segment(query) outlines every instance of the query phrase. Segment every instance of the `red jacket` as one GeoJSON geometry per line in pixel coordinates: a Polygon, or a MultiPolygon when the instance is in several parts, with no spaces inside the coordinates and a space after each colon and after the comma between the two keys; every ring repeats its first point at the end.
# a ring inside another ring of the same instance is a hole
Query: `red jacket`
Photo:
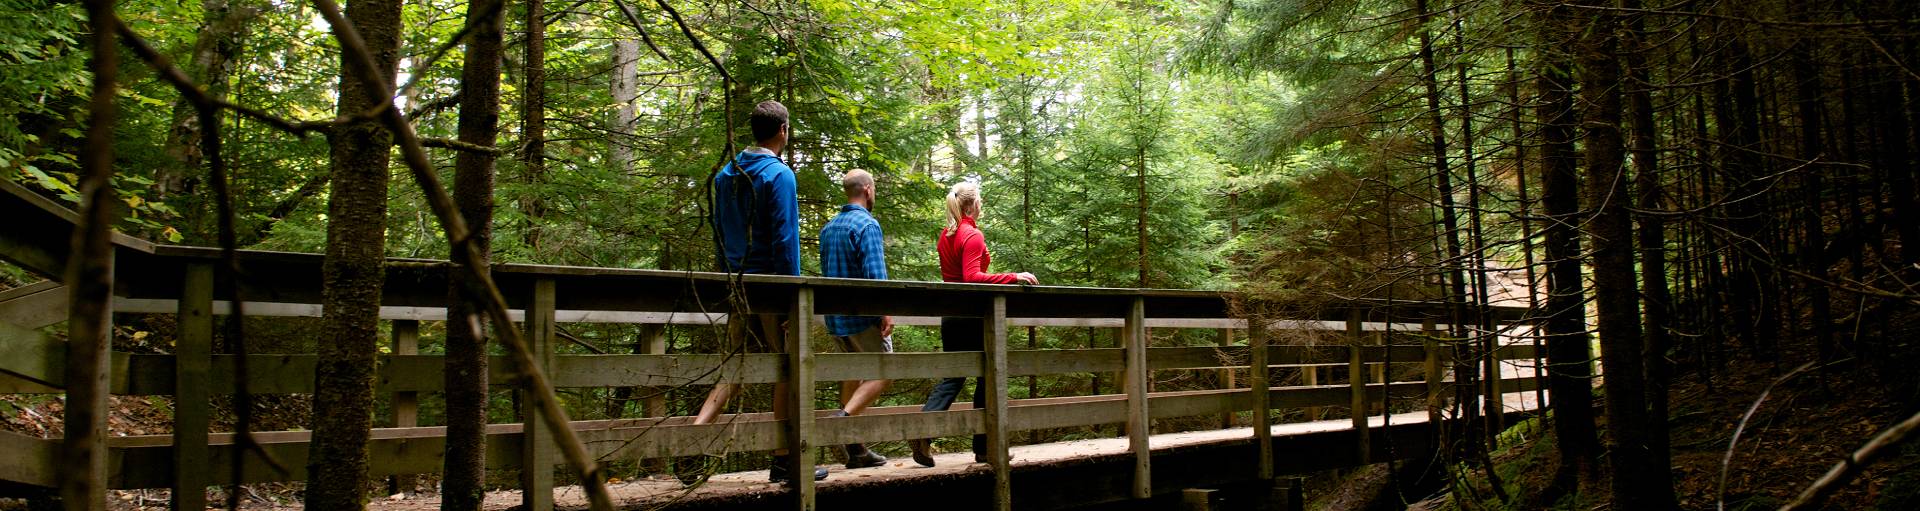
{"type": "Polygon", "coordinates": [[[986,248],[983,236],[972,218],[962,217],[956,229],[950,231],[944,228],[937,238],[936,243],[943,280],[947,282],[1009,284],[1017,282],[1015,273],[986,273],[992,259],[986,248]]]}

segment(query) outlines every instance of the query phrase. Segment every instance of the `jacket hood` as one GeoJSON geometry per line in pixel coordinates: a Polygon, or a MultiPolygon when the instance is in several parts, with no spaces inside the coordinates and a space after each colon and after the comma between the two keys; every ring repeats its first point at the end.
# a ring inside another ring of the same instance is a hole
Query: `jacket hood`
{"type": "Polygon", "coordinates": [[[767,166],[779,162],[777,156],[770,154],[748,151],[743,151],[735,157],[734,163],[740,170],[740,172],[747,174],[757,174],[767,166]]]}

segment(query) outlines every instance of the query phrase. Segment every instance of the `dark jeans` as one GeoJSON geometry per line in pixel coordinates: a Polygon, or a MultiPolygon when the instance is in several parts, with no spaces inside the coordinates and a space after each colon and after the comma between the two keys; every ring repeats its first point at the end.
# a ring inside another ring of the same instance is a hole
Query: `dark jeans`
{"type": "MultiPolygon", "coordinates": [[[[984,347],[984,321],[977,318],[943,318],[941,326],[942,351],[982,351],[984,347]]],[[[947,411],[967,382],[965,377],[953,377],[943,379],[934,386],[922,411],[947,411]]],[[[985,383],[976,378],[972,400],[976,408],[985,406],[985,383]]],[[[986,439],[984,435],[974,435],[972,442],[973,453],[980,454],[986,453],[986,439]]]]}

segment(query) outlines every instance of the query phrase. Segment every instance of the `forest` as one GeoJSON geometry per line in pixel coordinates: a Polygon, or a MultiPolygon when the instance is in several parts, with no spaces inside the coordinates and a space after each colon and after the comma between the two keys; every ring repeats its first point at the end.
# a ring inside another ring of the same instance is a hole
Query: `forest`
{"type": "MultiPolygon", "coordinates": [[[[1472,404],[1442,453],[1446,484],[1389,498],[1393,509],[1440,494],[1445,509],[1909,509],[1920,505],[1920,448],[1902,441],[1920,425],[1920,348],[1912,337],[1920,312],[1920,218],[1920,4],[1901,0],[912,0],[356,0],[0,1],[0,175],[81,214],[66,277],[75,312],[59,336],[102,352],[171,353],[175,326],[169,315],[112,314],[108,229],[165,244],[326,254],[324,318],[235,320],[218,331],[218,353],[314,353],[322,360],[313,395],[239,395],[214,402],[218,431],[313,430],[313,462],[342,467],[297,486],[259,487],[312,509],[358,509],[396,489],[367,475],[366,430],[383,426],[392,402],[372,392],[376,357],[391,353],[379,311],[383,258],[447,260],[464,269],[449,291],[447,316],[477,319],[422,324],[419,351],[447,357],[447,392],[422,395],[418,424],[449,427],[445,470],[433,477],[443,509],[479,509],[486,490],[514,487],[512,475],[484,469],[483,426],[515,420],[515,393],[486,387],[487,356],[525,354],[485,269],[503,263],[715,272],[709,183],[725,160],[753,143],[745,119],[757,101],[778,100],[792,111],[791,140],[779,157],[796,171],[804,275],[821,275],[818,232],[844,203],[839,178],[853,169],[871,172],[893,280],[940,281],[934,237],[946,223],[946,190],[957,181],[979,183],[986,207],[980,222],[998,271],[1031,271],[1043,285],[1233,291],[1249,297],[1247,314],[1281,314],[1348,299],[1441,302],[1453,313],[1439,337],[1457,356],[1451,371],[1465,399],[1495,365],[1492,306],[1524,307],[1538,329],[1554,411],[1510,430],[1472,404]]],[[[708,329],[629,325],[561,326],[560,353],[639,353],[657,335],[670,353],[714,352],[724,340],[708,329]]],[[[707,389],[688,386],[645,401],[631,388],[563,389],[554,405],[575,419],[694,414],[707,389]]],[[[3,395],[4,430],[60,436],[56,396],[3,395]]],[[[1013,399],[1118,392],[1113,374],[1011,380],[1013,399]]],[[[1119,336],[1090,328],[1027,328],[1009,337],[1027,349],[1121,347],[1119,336]]],[[[740,453],[703,464],[616,463],[601,478],[752,470],[765,459],[740,453]]],[[[898,351],[940,351],[937,328],[901,328],[898,351]]],[[[1026,444],[1114,435],[1112,427],[1029,431],[1026,444]]],[[[881,403],[920,404],[932,381],[898,381],[881,403]]],[[[165,416],[168,404],[115,397],[116,414],[165,416]]],[[[1211,346],[1212,336],[1155,331],[1154,346],[1211,346]]],[[[55,278],[0,264],[0,289],[55,278]]],[[[1214,384],[1166,371],[1157,390],[1214,384]]],[[[777,397],[757,388],[739,406],[762,411],[777,397]]],[[[253,503],[237,488],[214,492],[226,507],[253,503]]],[[[61,488],[71,510],[92,498],[61,488]]],[[[105,361],[68,356],[72,372],[105,361]]]]}

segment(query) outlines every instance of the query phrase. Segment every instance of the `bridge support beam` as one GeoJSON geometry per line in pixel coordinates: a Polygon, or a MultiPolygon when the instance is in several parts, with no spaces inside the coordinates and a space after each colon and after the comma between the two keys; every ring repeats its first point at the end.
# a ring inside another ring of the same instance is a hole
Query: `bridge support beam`
{"type": "Polygon", "coordinates": [[[209,263],[188,264],[178,307],[174,373],[174,429],[173,436],[174,470],[171,494],[173,510],[201,510],[207,507],[206,490],[210,460],[208,444],[209,430],[210,374],[213,325],[212,311],[214,271],[209,263]]]}
{"type": "MultiPolygon", "coordinates": [[[[391,405],[391,416],[393,427],[400,428],[416,427],[418,423],[418,392],[404,391],[393,394],[391,405]]],[[[418,342],[419,320],[392,320],[391,340],[394,354],[402,356],[418,354],[418,342]]],[[[398,474],[389,479],[390,493],[413,493],[416,489],[416,476],[409,474],[398,474]]]]}
{"type": "Polygon", "coordinates": [[[993,474],[993,508],[1000,511],[1010,511],[1012,507],[1011,476],[1009,450],[1007,363],[1007,339],[1006,296],[995,294],[986,316],[983,361],[983,379],[979,384],[989,386],[986,392],[985,417],[988,455],[993,474]]]}
{"type": "Polygon", "coordinates": [[[1367,420],[1369,415],[1366,383],[1364,335],[1363,329],[1364,313],[1356,309],[1350,316],[1346,326],[1350,343],[1348,375],[1351,392],[1350,415],[1356,438],[1356,447],[1362,464],[1368,463],[1371,453],[1367,420]]]}
{"type": "Polygon", "coordinates": [[[1257,479],[1270,481],[1274,476],[1274,457],[1271,439],[1271,389],[1268,376],[1270,371],[1267,334],[1268,326],[1266,321],[1256,318],[1249,321],[1248,342],[1250,355],[1249,374],[1249,384],[1253,392],[1254,406],[1251,423],[1257,452],[1257,479]]]}
{"type": "MultiPolygon", "coordinates": [[[[541,420],[538,399],[524,387],[519,398],[523,423],[521,471],[522,509],[526,511],[550,511],[553,507],[553,468],[557,461],[550,428],[541,420]]],[[[534,282],[532,299],[525,318],[526,341],[536,367],[544,374],[551,374],[555,333],[555,282],[550,279],[541,279],[534,282]]]]}
{"type": "Polygon", "coordinates": [[[785,336],[788,370],[784,380],[788,382],[786,392],[776,398],[784,401],[789,414],[786,426],[785,446],[788,452],[789,472],[793,477],[790,486],[793,498],[792,508],[802,511],[814,511],[816,499],[816,484],[812,476],[816,460],[811,438],[814,428],[813,400],[814,388],[814,359],[808,337],[811,330],[813,315],[813,289],[799,286],[795,292],[787,318],[788,324],[785,336]]]}
{"type": "Polygon", "coordinates": [[[1132,494],[1134,498],[1144,499],[1152,497],[1150,434],[1151,420],[1148,405],[1149,372],[1147,362],[1147,332],[1145,326],[1144,299],[1135,298],[1126,317],[1124,330],[1126,346],[1126,388],[1128,408],[1127,427],[1130,449],[1135,459],[1132,494]]]}

